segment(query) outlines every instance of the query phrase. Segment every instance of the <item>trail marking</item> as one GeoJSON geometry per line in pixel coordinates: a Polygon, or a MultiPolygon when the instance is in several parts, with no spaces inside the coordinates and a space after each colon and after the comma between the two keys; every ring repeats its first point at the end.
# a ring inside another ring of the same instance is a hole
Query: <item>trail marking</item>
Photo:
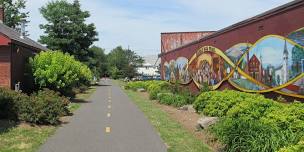
{"type": "Polygon", "coordinates": [[[106,133],[110,133],[111,131],[111,127],[106,127],[105,130],[106,133]]]}

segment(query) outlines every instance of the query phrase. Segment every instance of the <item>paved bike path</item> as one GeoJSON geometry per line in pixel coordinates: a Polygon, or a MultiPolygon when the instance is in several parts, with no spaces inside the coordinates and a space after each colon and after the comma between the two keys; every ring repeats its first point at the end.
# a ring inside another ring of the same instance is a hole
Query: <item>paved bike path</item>
{"type": "Polygon", "coordinates": [[[49,138],[47,142],[41,147],[39,151],[44,152],[167,152],[166,147],[162,140],[141,111],[134,105],[120,87],[113,85],[110,80],[105,80],[91,97],[89,103],[84,103],[78,111],[76,111],[70,122],[59,128],[53,136],[49,138]]]}

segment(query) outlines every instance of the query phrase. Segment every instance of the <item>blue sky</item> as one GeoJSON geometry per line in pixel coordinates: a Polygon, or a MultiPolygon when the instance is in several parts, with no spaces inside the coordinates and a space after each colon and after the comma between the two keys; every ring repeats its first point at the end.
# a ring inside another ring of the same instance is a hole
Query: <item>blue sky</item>
{"type": "MultiPolygon", "coordinates": [[[[253,16],[291,1],[292,0],[246,0],[246,2],[243,0],[80,0],[83,9],[90,11],[91,15],[87,22],[92,22],[96,25],[99,36],[99,41],[95,44],[109,51],[116,46],[120,45],[126,48],[130,46],[131,49],[136,51],[139,55],[151,55],[160,53],[160,32],[187,31],[218,30],[225,27],[253,16]]],[[[39,24],[46,22],[40,14],[38,9],[50,0],[27,0],[27,10],[30,11],[30,22],[27,29],[30,33],[30,37],[35,40],[38,40],[43,31],[39,29],[39,24]]]]}

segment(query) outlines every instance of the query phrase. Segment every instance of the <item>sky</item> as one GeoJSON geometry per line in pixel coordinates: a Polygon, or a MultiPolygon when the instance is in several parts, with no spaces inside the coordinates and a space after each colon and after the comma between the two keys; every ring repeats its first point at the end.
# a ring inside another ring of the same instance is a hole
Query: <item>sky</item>
{"type": "MultiPolygon", "coordinates": [[[[160,33],[165,32],[196,31],[210,31],[219,30],[233,24],[266,11],[273,8],[284,4],[293,0],[79,0],[82,5],[82,9],[90,12],[91,17],[87,19],[87,23],[94,23],[97,29],[99,41],[93,44],[103,48],[108,52],[115,47],[120,46],[134,50],[138,54],[143,56],[148,55],[156,55],[160,53],[160,33]]],[[[39,8],[47,4],[51,0],[27,0],[27,9],[30,13],[28,30],[30,34],[30,38],[37,41],[44,32],[39,28],[39,24],[47,23],[39,12],[39,8]]]]}

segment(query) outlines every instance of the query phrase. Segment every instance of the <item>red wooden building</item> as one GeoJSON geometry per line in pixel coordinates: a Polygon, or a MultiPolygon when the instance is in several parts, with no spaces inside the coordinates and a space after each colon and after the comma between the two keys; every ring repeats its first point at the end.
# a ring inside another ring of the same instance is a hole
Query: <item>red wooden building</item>
{"type": "Polygon", "coordinates": [[[31,57],[38,53],[42,50],[47,50],[47,48],[36,42],[28,38],[15,30],[4,25],[3,22],[4,10],[0,6],[0,21],[1,19],[0,26],[0,86],[9,88],[14,89],[16,84],[20,84],[21,89],[31,88],[32,82],[27,81],[29,76],[26,72],[26,64],[28,63],[29,57],[31,57]]]}

